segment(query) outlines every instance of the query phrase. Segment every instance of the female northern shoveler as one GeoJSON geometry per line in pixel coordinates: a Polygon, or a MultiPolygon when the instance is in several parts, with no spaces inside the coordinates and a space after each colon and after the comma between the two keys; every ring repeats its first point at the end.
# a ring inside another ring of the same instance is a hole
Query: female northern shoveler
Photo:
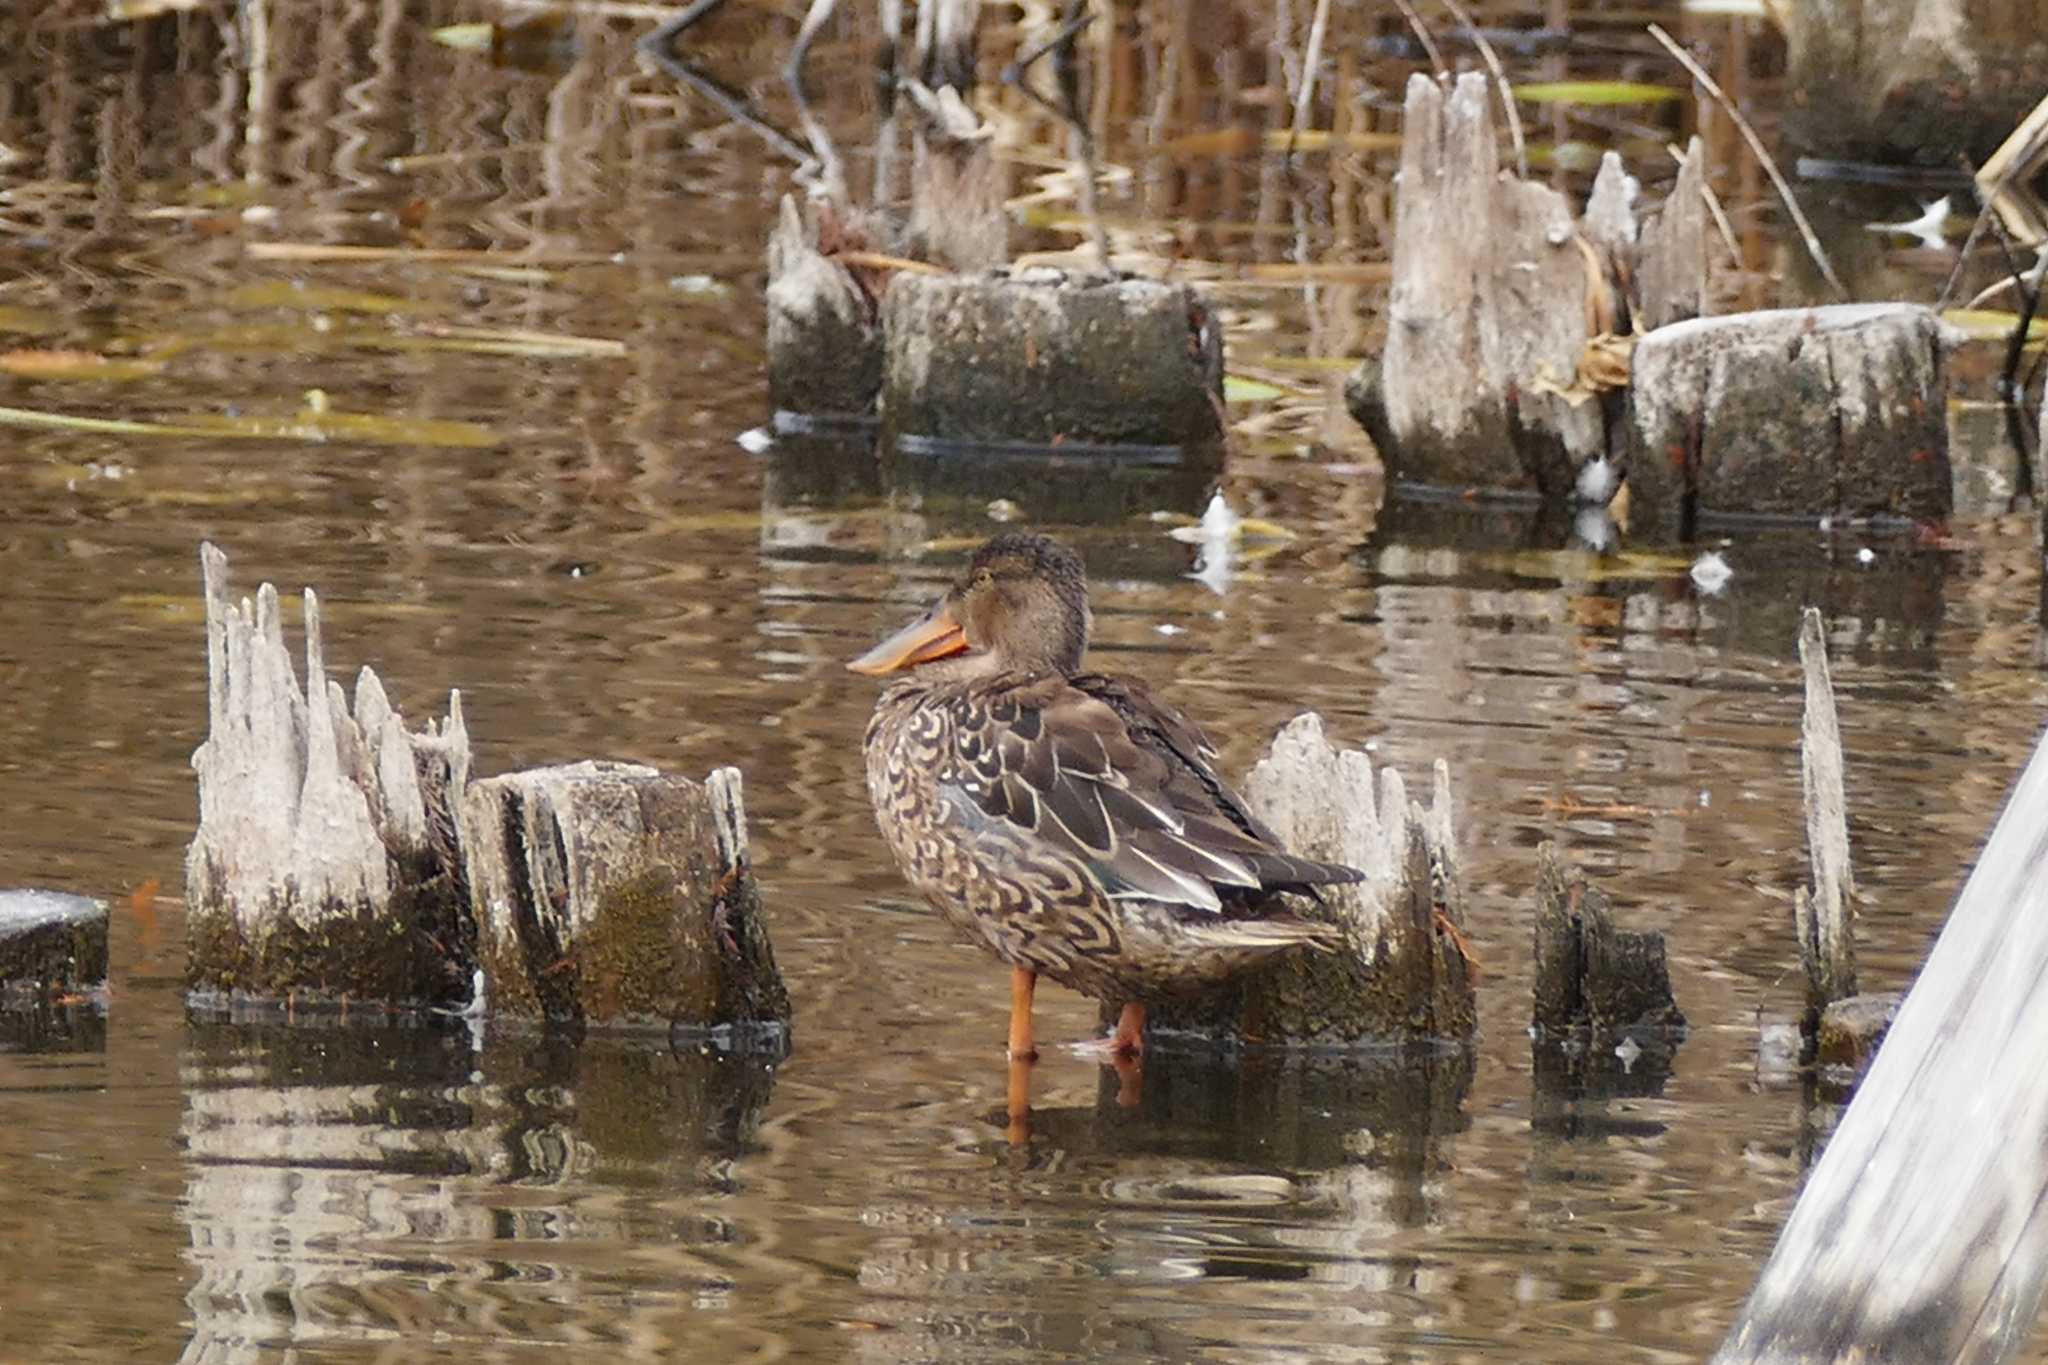
{"type": "Polygon", "coordinates": [[[1277,894],[1361,878],[1355,869],[1292,857],[1214,770],[1215,751],[1199,728],[1130,680],[1081,671],[1091,629],[1084,568],[1070,548],[1041,535],[1003,534],[983,545],[959,580],[928,612],[847,665],[856,673],[896,676],[880,697],[865,738],[867,782],[880,827],[907,878],[944,916],[1013,967],[1009,1052],[1016,1058],[1032,1055],[1031,1000],[1038,974],[1123,1008],[1112,1046],[1123,1056],[1141,1051],[1145,1000],[1196,992],[1291,946],[1332,946],[1336,929],[1293,916],[1277,894]]]}

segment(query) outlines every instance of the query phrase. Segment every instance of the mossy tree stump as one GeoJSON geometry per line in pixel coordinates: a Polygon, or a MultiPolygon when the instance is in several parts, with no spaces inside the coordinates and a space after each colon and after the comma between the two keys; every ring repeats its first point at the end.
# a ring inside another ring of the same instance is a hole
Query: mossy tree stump
{"type": "Polygon", "coordinates": [[[586,762],[509,774],[471,783],[462,812],[462,835],[479,928],[479,957],[487,997],[495,1013],[583,1025],[714,1028],[759,1025],[775,1033],[789,1018],[789,1002],[760,918],[758,896],[749,870],[740,777],[736,768],[717,769],[703,784],[634,764],[586,762]]]}
{"type": "Polygon", "coordinates": [[[1332,747],[1317,715],[1308,712],[1285,726],[1242,786],[1251,807],[1297,855],[1350,865],[1367,874],[1359,883],[1318,888],[1322,905],[1298,900],[1300,913],[1333,921],[1343,928],[1343,946],[1334,952],[1295,951],[1192,1001],[1154,1003],[1147,1018],[1156,1034],[1191,1036],[1211,1045],[1262,1044],[1338,1047],[1421,1041],[1467,1041],[1476,1029],[1475,970],[1465,954],[1463,903],[1451,830],[1449,768],[1439,759],[1428,807],[1410,800],[1400,774],[1389,767],[1375,773],[1366,753],[1332,747]]]}
{"type": "Polygon", "coordinates": [[[455,848],[452,812],[460,803],[470,760],[459,695],[451,695],[448,717],[418,733],[408,729],[368,667],[359,674],[353,706],[326,673],[317,596],[304,592],[306,683],[301,690],[284,640],[278,592],[268,583],[238,605],[228,599],[226,556],[209,543],[202,547],[208,650],[208,735],[191,760],[198,776],[200,821],[187,855],[188,983],[193,989],[244,996],[436,1005],[459,1001],[468,995],[468,901],[455,848]]]}

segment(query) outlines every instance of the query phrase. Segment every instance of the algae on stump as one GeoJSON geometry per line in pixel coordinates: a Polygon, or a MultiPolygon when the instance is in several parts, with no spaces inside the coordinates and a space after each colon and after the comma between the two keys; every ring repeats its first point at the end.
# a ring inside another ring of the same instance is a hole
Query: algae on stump
{"type": "Polygon", "coordinates": [[[642,765],[588,761],[490,778],[471,784],[462,812],[463,844],[479,929],[479,959],[494,1012],[569,1023],[650,1027],[786,1026],[790,1001],[775,965],[748,862],[739,770],[722,767],[701,784],[642,765]]]}
{"type": "Polygon", "coordinates": [[[459,695],[451,693],[449,717],[417,734],[407,730],[371,669],[361,670],[352,710],[340,686],[326,677],[317,596],[304,592],[306,685],[301,691],[284,641],[278,593],[268,582],[237,606],[227,596],[227,557],[210,543],[202,546],[208,645],[208,736],[191,759],[199,784],[200,822],[187,854],[188,984],[195,989],[265,997],[314,997],[402,1005],[451,1003],[467,997],[469,926],[451,813],[460,800],[470,761],[459,695]]]}

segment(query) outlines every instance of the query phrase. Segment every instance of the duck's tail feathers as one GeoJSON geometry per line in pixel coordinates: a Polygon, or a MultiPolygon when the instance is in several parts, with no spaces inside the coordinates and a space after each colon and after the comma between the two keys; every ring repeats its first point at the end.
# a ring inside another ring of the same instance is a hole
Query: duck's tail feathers
{"type": "Polygon", "coordinates": [[[1327,949],[1336,948],[1342,941],[1342,931],[1334,924],[1319,923],[1290,917],[1263,919],[1216,919],[1184,923],[1185,932],[1198,943],[1216,947],[1285,947],[1304,945],[1327,949]]]}

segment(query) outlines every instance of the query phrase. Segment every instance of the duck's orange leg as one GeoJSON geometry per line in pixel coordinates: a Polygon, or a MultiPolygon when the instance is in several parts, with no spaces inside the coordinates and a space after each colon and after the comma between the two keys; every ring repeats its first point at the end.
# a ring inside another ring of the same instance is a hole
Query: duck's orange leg
{"type": "Polygon", "coordinates": [[[1129,1057],[1142,1055],[1144,1048],[1143,1036],[1146,1008],[1142,1002],[1133,1001],[1125,1004],[1122,1008],[1116,1030],[1111,1040],[1111,1050],[1115,1055],[1129,1057]]]}
{"type": "Polygon", "coordinates": [[[1036,977],[1035,970],[1023,967],[1014,967],[1011,980],[1011,1015],[1008,1038],[1008,1055],[1013,1060],[1032,1060],[1037,1056],[1033,1040],[1032,1009],[1036,977]]]}

